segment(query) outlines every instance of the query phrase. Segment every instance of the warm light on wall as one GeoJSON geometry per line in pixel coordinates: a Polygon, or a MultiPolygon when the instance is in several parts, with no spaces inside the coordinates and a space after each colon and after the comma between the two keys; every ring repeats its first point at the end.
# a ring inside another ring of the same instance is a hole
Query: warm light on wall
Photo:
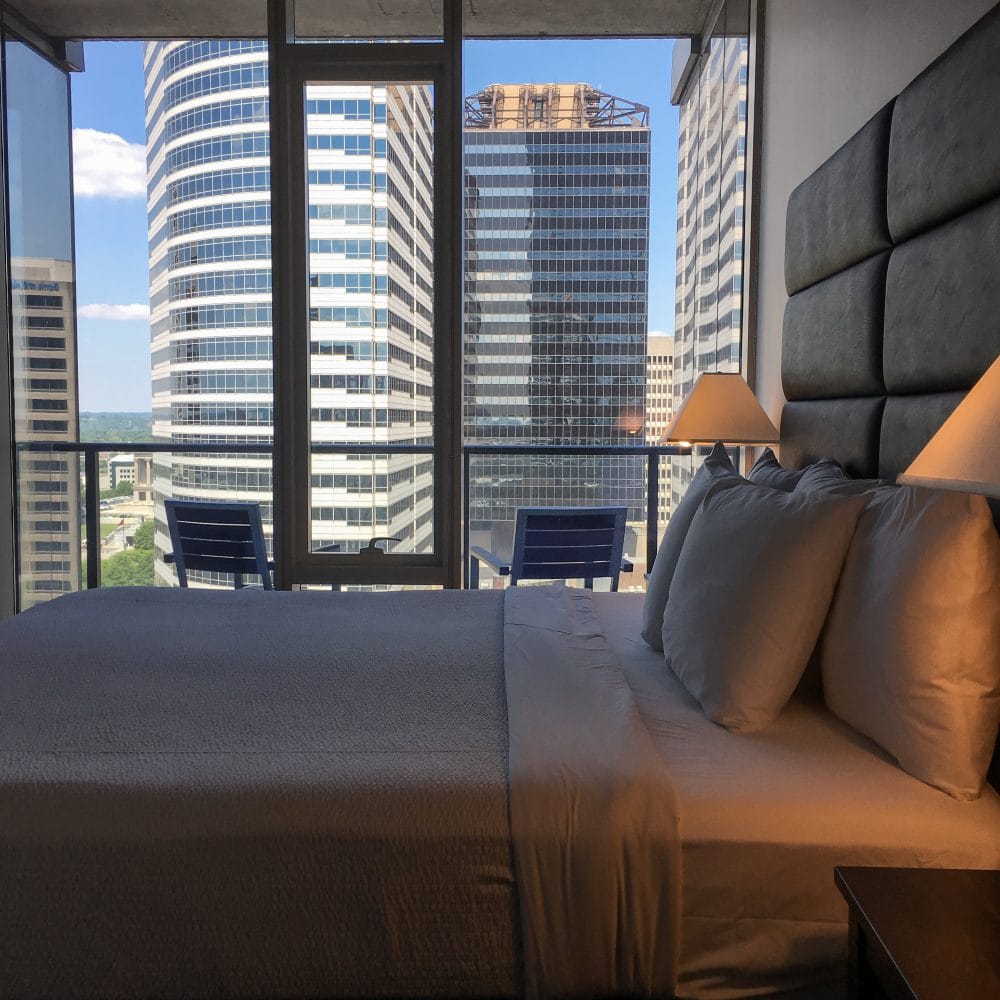
{"type": "Polygon", "coordinates": [[[902,484],[960,491],[1000,497],[1000,358],[999,356],[897,481],[902,484]]]}
{"type": "Polygon", "coordinates": [[[732,445],[756,445],[778,443],[779,433],[741,375],[726,373],[702,373],[660,438],[660,443],[678,443],[693,444],[721,442],[732,445]]]}

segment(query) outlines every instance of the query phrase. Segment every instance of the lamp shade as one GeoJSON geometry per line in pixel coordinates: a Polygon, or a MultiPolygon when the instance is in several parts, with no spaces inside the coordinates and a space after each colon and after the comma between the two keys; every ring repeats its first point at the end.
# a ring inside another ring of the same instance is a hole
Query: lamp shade
{"type": "Polygon", "coordinates": [[[702,373],[661,436],[660,442],[687,442],[692,444],[721,442],[736,445],[767,444],[778,443],[779,433],[741,375],[726,373],[702,373]]]}
{"type": "Polygon", "coordinates": [[[999,356],[897,481],[904,484],[975,493],[1000,497],[1000,358],[999,356]]]}

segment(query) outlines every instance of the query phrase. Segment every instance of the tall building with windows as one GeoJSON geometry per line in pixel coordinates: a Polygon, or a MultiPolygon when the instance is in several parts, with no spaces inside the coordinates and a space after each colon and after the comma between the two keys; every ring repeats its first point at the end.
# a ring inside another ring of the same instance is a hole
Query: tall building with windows
{"type": "MultiPolygon", "coordinates": [[[[674,383],[675,408],[686,397],[701,371],[740,372],[748,64],[747,37],[721,37],[713,39],[673,100],[680,110],[678,166],[674,383]]],[[[692,474],[691,463],[673,462],[672,501],[678,503],[692,474]]],[[[675,60],[689,55],[679,42],[675,49],[675,60]]]]}
{"type": "MultiPolygon", "coordinates": [[[[646,373],[646,416],[645,427],[647,444],[656,444],[670,422],[674,411],[673,387],[674,381],[674,355],[675,337],[666,334],[650,333],[647,342],[646,373]]],[[[670,506],[671,458],[663,454],[659,459],[659,497],[658,520],[661,533],[669,520],[670,506]]]]}
{"type": "MultiPolygon", "coordinates": [[[[19,441],[34,444],[75,440],[78,435],[76,376],[75,300],[72,262],[65,260],[15,257],[11,259],[11,302],[14,331],[14,366],[19,385],[14,396],[15,435],[19,441]]],[[[24,451],[18,458],[19,527],[21,608],[27,608],[80,587],[80,478],[78,456],[63,452],[24,451]]]]}
{"type": "MultiPolygon", "coordinates": [[[[267,51],[263,41],[199,41],[148,43],[145,54],[154,437],[177,443],[270,443],[273,437],[267,51]]],[[[314,443],[420,442],[428,440],[431,415],[431,102],[426,86],[339,85],[310,87],[307,94],[310,307],[310,415],[314,443]]],[[[418,551],[431,542],[431,469],[427,459],[316,455],[311,473],[312,537],[315,547],[336,543],[342,551],[357,550],[372,535],[397,535],[418,551]]],[[[258,500],[269,536],[271,519],[271,458],[265,453],[222,456],[207,452],[156,461],[157,549],[169,547],[162,510],[163,497],[258,500]]],[[[157,561],[159,582],[173,583],[173,569],[157,561]]]]}
{"type": "MultiPolygon", "coordinates": [[[[467,263],[465,294],[465,435],[470,444],[541,445],[597,445],[642,442],[648,297],[650,138],[648,108],[582,84],[495,84],[466,99],[465,144],[467,263]]],[[[489,457],[473,458],[470,479],[470,529],[484,541],[508,532],[517,506],[628,503],[631,521],[644,517],[644,474],[640,463],[630,458],[489,457]]]]}

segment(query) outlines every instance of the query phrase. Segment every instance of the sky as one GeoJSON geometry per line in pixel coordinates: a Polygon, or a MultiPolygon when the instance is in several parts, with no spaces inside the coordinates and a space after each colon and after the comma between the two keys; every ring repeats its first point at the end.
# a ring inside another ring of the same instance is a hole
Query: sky
{"type": "MultiPolygon", "coordinates": [[[[148,307],[148,259],[145,175],[144,85],[140,42],[91,42],[85,46],[86,72],[71,75],[74,152],[75,230],[77,280],[80,410],[85,411],[150,411],[151,401],[148,307]]],[[[621,40],[468,41],[465,50],[465,93],[473,93],[492,83],[585,82],[615,96],[649,106],[652,135],[649,331],[673,332],[678,114],[669,101],[671,39],[621,40]]]]}

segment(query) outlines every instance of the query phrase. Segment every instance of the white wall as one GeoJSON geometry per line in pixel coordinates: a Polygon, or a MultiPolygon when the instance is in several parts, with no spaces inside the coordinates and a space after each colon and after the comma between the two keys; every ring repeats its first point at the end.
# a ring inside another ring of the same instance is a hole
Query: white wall
{"type": "Polygon", "coordinates": [[[757,394],[773,419],[777,420],[784,399],[780,387],[781,322],[786,299],[783,271],[785,213],[790,192],[978,18],[993,6],[996,0],[765,0],[761,151],[760,232],[757,394]]]}

